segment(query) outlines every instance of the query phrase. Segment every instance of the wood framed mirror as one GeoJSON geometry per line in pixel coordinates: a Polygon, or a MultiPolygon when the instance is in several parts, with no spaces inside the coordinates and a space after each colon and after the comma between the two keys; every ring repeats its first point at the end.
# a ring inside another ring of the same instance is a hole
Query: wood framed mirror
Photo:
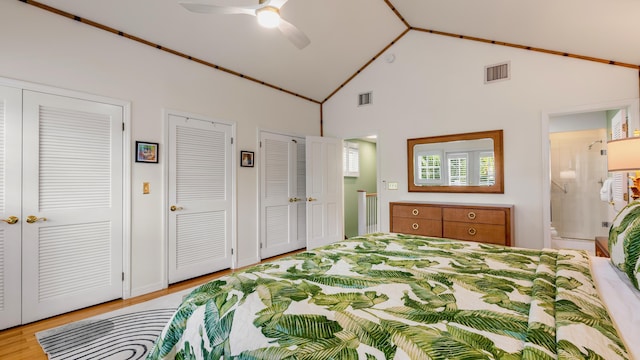
{"type": "Polygon", "coordinates": [[[503,144],[503,130],[497,130],[407,139],[408,192],[414,192],[484,193],[504,193],[503,144]]]}

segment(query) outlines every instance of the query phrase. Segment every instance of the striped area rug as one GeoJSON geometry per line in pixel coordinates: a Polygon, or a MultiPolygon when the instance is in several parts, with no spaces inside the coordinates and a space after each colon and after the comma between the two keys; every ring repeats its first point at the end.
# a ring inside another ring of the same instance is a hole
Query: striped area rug
{"type": "Polygon", "coordinates": [[[38,341],[50,360],[69,360],[108,359],[112,360],[127,359],[144,359],[182,299],[192,289],[180,292],[87,319],[40,332],[36,334],[38,341]]]}

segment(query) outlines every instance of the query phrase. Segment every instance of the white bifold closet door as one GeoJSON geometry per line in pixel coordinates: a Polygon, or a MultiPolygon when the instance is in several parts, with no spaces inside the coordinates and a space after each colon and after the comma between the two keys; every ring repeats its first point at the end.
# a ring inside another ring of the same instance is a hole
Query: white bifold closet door
{"type": "Polygon", "coordinates": [[[169,133],[168,154],[169,179],[168,218],[169,268],[168,272],[169,284],[231,267],[232,225],[232,125],[174,115],[169,115],[168,129],[169,133]]]}
{"type": "Polygon", "coordinates": [[[22,89],[4,87],[0,86],[0,170],[0,219],[4,220],[0,224],[0,329],[2,329],[21,324],[21,233],[21,194],[22,138],[22,89]]]}
{"type": "Polygon", "coordinates": [[[305,140],[304,138],[266,132],[262,132],[260,136],[261,152],[260,213],[260,257],[264,259],[306,247],[306,212],[305,208],[306,196],[305,140]]]}
{"type": "Polygon", "coordinates": [[[5,166],[0,185],[3,195],[3,219],[14,216],[20,219],[14,225],[2,222],[2,243],[11,245],[3,249],[1,268],[2,293],[9,296],[11,317],[21,316],[20,323],[26,323],[117,298],[122,297],[122,208],[123,204],[122,139],[123,108],[119,106],[37,92],[4,88],[5,96],[7,91],[21,94],[22,114],[10,104],[4,113],[3,126],[4,135],[1,160],[5,166]],[[17,127],[22,126],[22,135],[17,127]]]}

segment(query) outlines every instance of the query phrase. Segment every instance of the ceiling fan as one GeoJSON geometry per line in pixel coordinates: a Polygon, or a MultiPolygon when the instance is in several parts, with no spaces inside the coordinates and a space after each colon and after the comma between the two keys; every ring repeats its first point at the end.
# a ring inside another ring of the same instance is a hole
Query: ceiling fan
{"type": "Polygon", "coordinates": [[[310,44],[310,40],[305,34],[292,24],[281,18],[280,13],[280,8],[289,0],[258,0],[259,4],[255,6],[246,6],[238,7],[213,5],[205,2],[189,1],[181,1],[179,4],[189,11],[198,13],[213,14],[240,14],[256,16],[259,24],[264,27],[271,28],[277,27],[283,35],[299,49],[302,49],[310,44]]]}

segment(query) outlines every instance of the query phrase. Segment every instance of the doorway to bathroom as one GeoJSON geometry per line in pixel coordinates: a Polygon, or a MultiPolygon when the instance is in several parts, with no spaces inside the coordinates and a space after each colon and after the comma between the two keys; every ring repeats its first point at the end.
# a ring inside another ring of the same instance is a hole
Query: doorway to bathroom
{"type": "Polygon", "coordinates": [[[607,236],[613,211],[613,198],[618,196],[610,190],[623,191],[610,186],[602,187],[611,183],[607,169],[606,143],[612,136],[611,129],[620,125],[625,116],[625,110],[615,109],[550,117],[549,128],[550,154],[550,181],[551,245],[555,248],[576,248],[594,252],[594,241],[596,236],[607,236]]]}

